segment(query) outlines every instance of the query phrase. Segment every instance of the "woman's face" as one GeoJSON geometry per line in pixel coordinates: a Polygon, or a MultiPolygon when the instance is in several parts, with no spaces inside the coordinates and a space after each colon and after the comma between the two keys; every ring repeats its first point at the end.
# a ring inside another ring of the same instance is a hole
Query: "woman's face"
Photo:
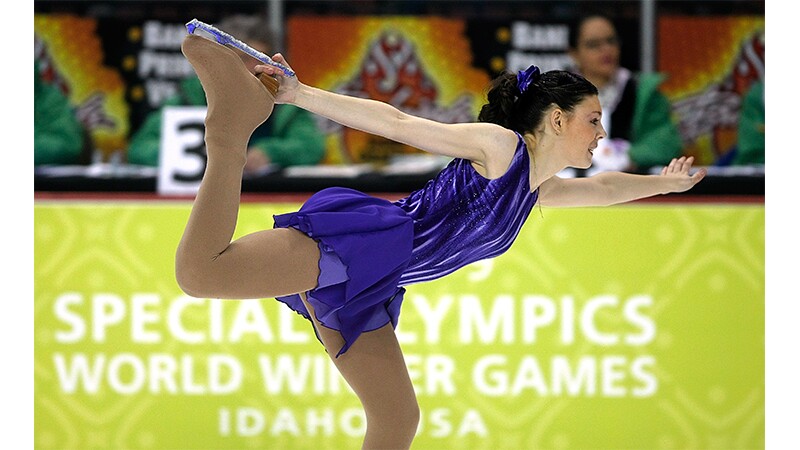
{"type": "Polygon", "coordinates": [[[580,27],[576,48],[570,50],[570,54],[582,74],[590,80],[610,79],[619,66],[620,48],[617,34],[613,24],[603,17],[594,17],[584,21],[580,27]]]}
{"type": "Polygon", "coordinates": [[[597,147],[599,139],[606,137],[606,133],[601,122],[601,107],[597,96],[593,95],[586,98],[580,103],[575,108],[565,119],[563,131],[564,141],[568,159],[567,164],[572,167],[581,168],[587,168],[591,166],[593,151],[597,147]]]}

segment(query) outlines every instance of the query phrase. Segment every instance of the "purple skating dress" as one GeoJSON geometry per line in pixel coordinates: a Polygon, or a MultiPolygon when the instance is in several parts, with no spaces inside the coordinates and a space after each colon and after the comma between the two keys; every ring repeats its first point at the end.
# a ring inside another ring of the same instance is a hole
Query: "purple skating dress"
{"type": "MultiPolygon", "coordinates": [[[[340,332],[345,342],[336,357],[344,353],[363,332],[378,329],[390,322],[396,327],[406,285],[437,279],[473,262],[500,255],[511,246],[538,198],[538,189],[531,193],[529,181],[529,154],[520,134],[513,159],[506,173],[491,181],[477,173],[468,160],[456,158],[421,189],[394,203],[347,188],[329,188],[317,192],[296,212],[274,216],[276,227],[294,227],[317,241],[320,249],[318,286],[306,294],[320,324],[340,332]]],[[[298,294],[276,298],[310,320],[309,314],[298,294]]]]}

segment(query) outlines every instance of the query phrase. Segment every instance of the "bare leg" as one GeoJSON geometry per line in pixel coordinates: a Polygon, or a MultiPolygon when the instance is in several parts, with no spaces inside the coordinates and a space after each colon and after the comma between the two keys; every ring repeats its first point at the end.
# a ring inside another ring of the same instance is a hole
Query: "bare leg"
{"type": "MultiPolygon", "coordinates": [[[[387,325],[377,330],[363,333],[344,354],[332,359],[337,368],[359,398],[365,411],[367,419],[367,430],[362,449],[409,449],[419,424],[419,409],[415,394],[399,344],[391,324],[387,325]]],[[[329,355],[336,355],[344,342],[339,332],[322,326],[316,319],[313,308],[306,300],[305,295],[301,295],[322,341],[329,355]]]]}
{"type": "Polygon", "coordinates": [[[208,164],[176,255],[176,279],[183,290],[192,296],[218,298],[261,298],[307,291],[315,287],[318,274],[319,251],[315,242],[300,232],[290,229],[270,229],[249,235],[231,243],[238,216],[242,177],[248,141],[253,132],[271,113],[275,99],[265,86],[248,71],[240,59],[232,50],[200,37],[189,35],[184,41],[182,50],[195,69],[206,93],[208,108],[206,120],[206,140],[208,164]]]}

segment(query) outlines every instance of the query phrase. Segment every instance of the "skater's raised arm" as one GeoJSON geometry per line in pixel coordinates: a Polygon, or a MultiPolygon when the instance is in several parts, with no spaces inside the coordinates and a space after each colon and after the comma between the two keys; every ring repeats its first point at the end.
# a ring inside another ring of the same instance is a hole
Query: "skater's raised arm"
{"type": "MultiPolygon", "coordinates": [[[[264,73],[280,77],[281,84],[276,103],[290,103],[348,127],[380,136],[436,154],[468,159],[480,165],[486,165],[487,157],[493,157],[505,151],[510,153],[515,147],[517,138],[513,132],[498,125],[486,123],[469,123],[447,124],[407,114],[386,103],[370,99],[359,98],[330,92],[303,84],[296,77],[288,77],[274,67],[265,65],[256,67],[256,73],[264,73]]],[[[272,59],[288,66],[282,55],[276,54],[272,59]]]]}

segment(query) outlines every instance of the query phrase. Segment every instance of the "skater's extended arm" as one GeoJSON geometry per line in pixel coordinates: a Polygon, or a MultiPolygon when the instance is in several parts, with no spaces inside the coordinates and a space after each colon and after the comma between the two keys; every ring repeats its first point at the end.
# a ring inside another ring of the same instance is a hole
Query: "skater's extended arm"
{"type": "Polygon", "coordinates": [[[701,169],[690,175],[690,171],[694,157],[673,159],[669,165],[664,167],[660,175],[641,175],[617,172],[604,172],[591,177],[584,178],[562,179],[554,176],[541,184],[539,200],[543,206],[606,206],[662,194],[687,191],[700,181],[707,173],[706,169],[701,169]]]}
{"type": "MultiPolygon", "coordinates": [[[[487,161],[487,156],[507,162],[516,145],[517,137],[512,131],[494,124],[484,123],[471,123],[447,124],[407,114],[384,102],[339,94],[312,87],[299,82],[296,77],[287,77],[270,66],[257,66],[256,72],[262,72],[281,77],[281,85],[276,102],[281,103],[290,103],[348,127],[384,137],[431,153],[468,159],[483,166],[490,165],[495,161],[487,161]]],[[[286,65],[282,56],[278,54],[272,58],[286,65]]]]}

